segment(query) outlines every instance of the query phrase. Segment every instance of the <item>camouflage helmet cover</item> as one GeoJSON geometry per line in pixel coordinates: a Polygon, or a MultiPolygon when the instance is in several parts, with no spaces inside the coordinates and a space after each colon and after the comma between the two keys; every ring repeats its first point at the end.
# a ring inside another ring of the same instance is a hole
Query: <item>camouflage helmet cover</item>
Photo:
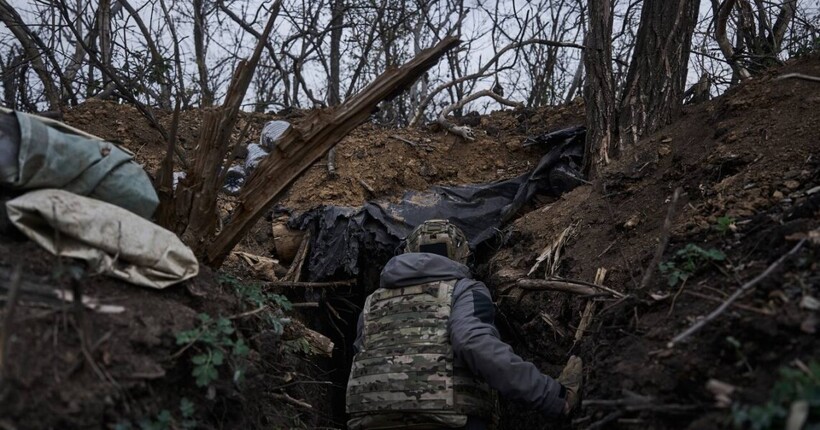
{"type": "Polygon", "coordinates": [[[462,264],[466,262],[470,252],[467,238],[463,232],[455,225],[447,220],[434,219],[426,221],[414,229],[406,238],[406,243],[405,252],[429,252],[445,256],[462,264]]]}

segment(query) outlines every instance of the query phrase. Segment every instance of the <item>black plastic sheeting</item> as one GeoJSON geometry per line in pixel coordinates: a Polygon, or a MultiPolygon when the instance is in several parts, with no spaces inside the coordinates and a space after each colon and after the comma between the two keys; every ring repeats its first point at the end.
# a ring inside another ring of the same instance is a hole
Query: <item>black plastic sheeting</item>
{"type": "Polygon", "coordinates": [[[499,182],[451,187],[436,186],[425,192],[407,192],[399,203],[371,201],[359,208],[323,206],[291,219],[289,224],[293,228],[311,230],[311,251],[308,263],[308,278],[313,281],[337,277],[356,277],[360,272],[360,264],[371,264],[393,255],[399,251],[403,238],[418,225],[429,219],[447,219],[459,226],[465,233],[473,249],[495,236],[503,224],[508,221],[537,194],[558,196],[585,182],[580,172],[586,128],[574,127],[526,139],[524,146],[542,145],[549,149],[532,171],[515,178],[499,182]]]}

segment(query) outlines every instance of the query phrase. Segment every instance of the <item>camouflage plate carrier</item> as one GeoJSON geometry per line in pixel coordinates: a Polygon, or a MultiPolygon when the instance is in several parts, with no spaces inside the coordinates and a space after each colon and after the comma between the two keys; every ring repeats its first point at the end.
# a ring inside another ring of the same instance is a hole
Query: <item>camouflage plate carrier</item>
{"type": "Polygon", "coordinates": [[[355,356],[347,390],[347,411],[350,415],[349,429],[391,429],[402,428],[425,429],[457,428],[465,426],[468,416],[475,416],[492,425],[496,419],[496,405],[494,392],[465,368],[454,365],[453,351],[449,339],[448,328],[453,292],[456,280],[432,282],[414,286],[392,289],[380,288],[368,298],[363,309],[364,329],[364,348],[355,356]]]}

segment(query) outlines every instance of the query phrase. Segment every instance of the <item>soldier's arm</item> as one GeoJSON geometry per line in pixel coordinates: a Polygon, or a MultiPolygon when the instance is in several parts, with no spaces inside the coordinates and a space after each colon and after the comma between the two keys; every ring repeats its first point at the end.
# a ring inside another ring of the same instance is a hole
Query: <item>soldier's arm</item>
{"type": "Polygon", "coordinates": [[[450,337],[455,356],[466,364],[472,372],[484,380],[504,397],[508,399],[522,402],[548,416],[554,417],[560,415],[564,409],[566,396],[564,387],[549,376],[542,374],[536,366],[515,354],[510,346],[502,341],[494,324],[494,308],[489,291],[484,284],[473,280],[463,279],[456,286],[450,320],[450,337]]]}
{"type": "Polygon", "coordinates": [[[353,346],[353,350],[354,354],[359,352],[363,349],[364,341],[364,326],[363,313],[360,313],[358,318],[357,327],[357,336],[355,340],[353,346]]]}

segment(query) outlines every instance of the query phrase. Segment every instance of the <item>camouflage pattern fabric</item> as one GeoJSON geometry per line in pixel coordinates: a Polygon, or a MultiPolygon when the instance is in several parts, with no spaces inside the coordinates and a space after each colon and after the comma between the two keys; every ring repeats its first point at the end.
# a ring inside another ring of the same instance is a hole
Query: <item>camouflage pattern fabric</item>
{"type": "Polygon", "coordinates": [[[368,297],[363,310],[364,330],[364,342],[362,350],[355,356],[347,390],[347,410],[351,418],[347,425],[352,429],[383,429],[398,428],[435,429],[464,427],[468,416],[480,417],[491,423],[495,409],[494,396],[489,387],[471,374],[469,370],[454,364],[453,351],[449,341],[448,326],[455,280],[450,280],[392,289],[381,288],[368,297]]]}
{"type": "Polygon", "coordinates": [[[470,253],[468,241],[462,230],[452,223],[447,220],[432,219],[434,220],[428,220],[418,226],[407,236],[405,248],[406,252],[431,252],[448,257],[453,260],[463,264],[467,261],[470,253]]]}

